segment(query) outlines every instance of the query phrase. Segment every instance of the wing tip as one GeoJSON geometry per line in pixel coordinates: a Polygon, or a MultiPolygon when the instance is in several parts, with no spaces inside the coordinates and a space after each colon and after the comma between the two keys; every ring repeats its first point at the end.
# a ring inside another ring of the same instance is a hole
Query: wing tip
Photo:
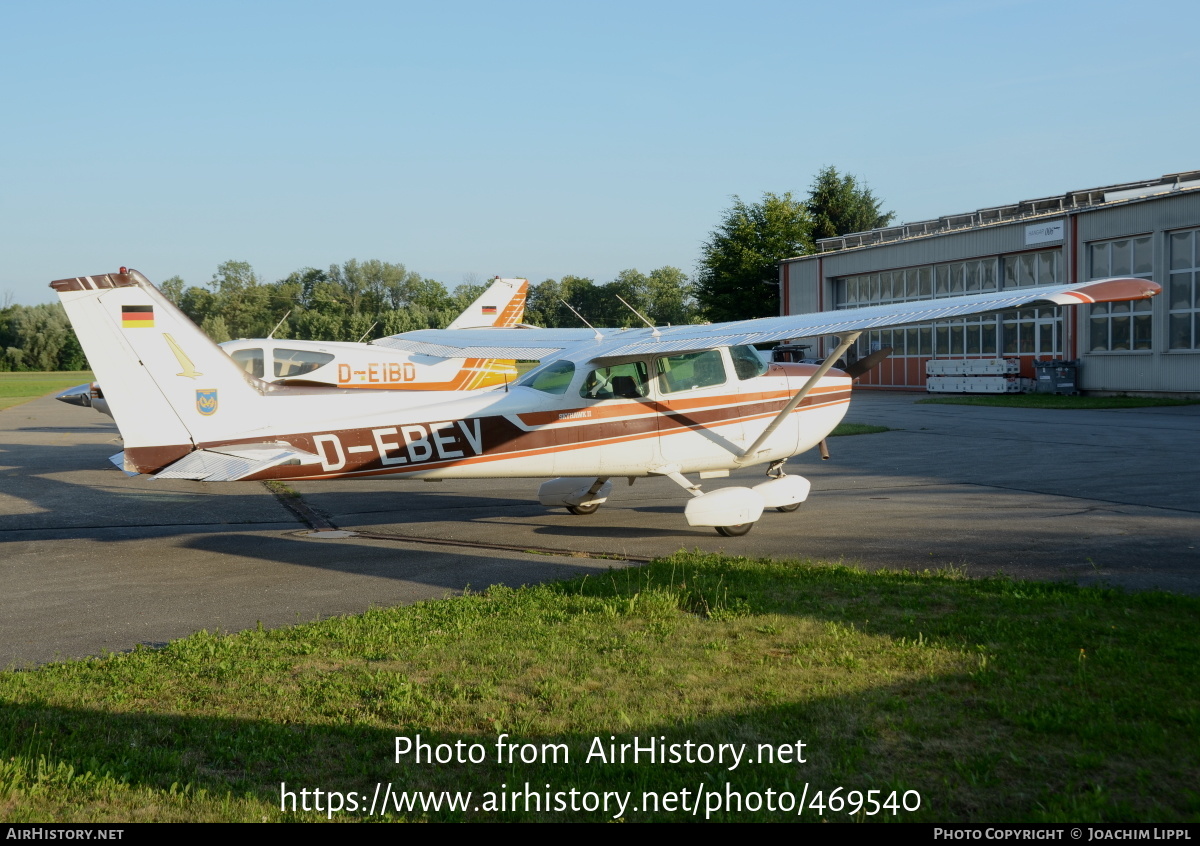
{"type": "Polygon", "coordinates": [[[1086,304],[1148,299],[1160,294],[1162,290],[1161,285],[1151,280],[1135,277],[1113,277],[1083,283],[1057,295],[1048,297],[1047,301],[1060,305],[1086,304]]]}

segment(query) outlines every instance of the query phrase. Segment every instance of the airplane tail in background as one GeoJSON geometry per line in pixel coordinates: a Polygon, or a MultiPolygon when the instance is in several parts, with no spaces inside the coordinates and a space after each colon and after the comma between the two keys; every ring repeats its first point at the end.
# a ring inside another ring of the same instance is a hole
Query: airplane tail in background
{"type": "MultiPolygon", "coordinates": [[[[522,324],[529,283],[527,279],[507,279],[496,277],[487,290],[462,313],[447,329],[500,328],[512,328],[522,324]]],[[[453,382],[455,390],[471,390],[501,385],[516,381],[518,372],[514,361],[501,359],[466,359],[453,382]]]]}
{"type": "Polygon", "coordinates": [[[271,390],[269,385],[248,375],[139,272],[122,268],[119,273],[59,280],[51,283],[62,301],[125,442],[127,456],[136,449],[139,467],[127,466],[127,470],[146,472],[145,467],[163,466],[202,443],[249,434],[268,422],[252,412],[261,408],[263,390],[271,390]]]}
{"type": "Polygon", "coordinates": [[[522,323],[529,283],[526,279],[507,279],[496,277],[485,292],[478,298],[457,318],[445,328],[452,329],[487,328],[491,327],[512,328],[522,323]]]}

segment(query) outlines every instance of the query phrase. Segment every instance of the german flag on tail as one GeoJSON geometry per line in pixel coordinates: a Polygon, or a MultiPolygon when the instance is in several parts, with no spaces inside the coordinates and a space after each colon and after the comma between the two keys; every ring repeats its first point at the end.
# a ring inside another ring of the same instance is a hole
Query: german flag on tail
{"type": "Polygon", "coordinates": [[[152,305],[124,305],[122,309],[122,328],[154,328],[154,313],[152,305]]]}

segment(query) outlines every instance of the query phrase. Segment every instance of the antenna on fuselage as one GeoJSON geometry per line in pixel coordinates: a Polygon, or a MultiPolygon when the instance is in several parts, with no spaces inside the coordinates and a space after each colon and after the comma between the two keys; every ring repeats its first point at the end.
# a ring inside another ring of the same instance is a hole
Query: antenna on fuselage
{"type": "Polygon", "coordinates": [[[560,298],[560,301],[580,320],[589,328],[595,332],[595,340],[603,340],[603,335],[593,326],[575,309],[566,301],[560,298]]]}
{"type": "Polygon", "coordinates": [[[652,329],[652,336],[660,338],[661,334],[654,324],[650,322],[647,318],[635,309],[618,294],[615,294],[618,300],[644,322],[648,327],[652,329]]]}
{"type": "Polygon", "coordinates": [[[266,339],[273,339],[274,332],[278,330],[290,314],[290,308],[285,314],[268,334],[266,339]]]}

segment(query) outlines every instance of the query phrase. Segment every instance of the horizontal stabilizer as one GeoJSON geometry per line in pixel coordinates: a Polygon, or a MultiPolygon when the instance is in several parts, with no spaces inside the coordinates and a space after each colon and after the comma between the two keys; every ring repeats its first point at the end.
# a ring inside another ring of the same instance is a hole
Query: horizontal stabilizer
{"type": "Polygon", "coordinates": [[[110,456],[109,460],[115,467],[123,472],[128,476],[136,476],[141,474],[134,471],[127,470],[125,466],[125,455],[123,451],[110,456]]]}
{"type": "Polygon", "coordinates": [[[317,455],[285,445],[275,444],[247,444],[195,450],[156,474],[153,478],[188,479],[206,481],[236,481],[263,470],[286,463],[301,464],[319,463],[320,459],[317,455]]]}

